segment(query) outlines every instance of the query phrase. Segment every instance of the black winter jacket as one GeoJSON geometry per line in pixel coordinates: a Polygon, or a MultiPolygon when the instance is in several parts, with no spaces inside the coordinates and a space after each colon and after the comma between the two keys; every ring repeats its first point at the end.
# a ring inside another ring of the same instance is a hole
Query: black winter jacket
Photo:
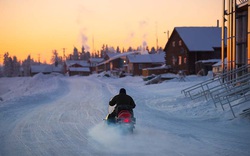
{"type": "Polygon", "coordinates": [[[131,97],[125,93],[119,93],[118,95],[114,96],[110,102],[109,103],[110,106],[114,106],[116,104],[118,105],[115,107],[118,107],[122,105],[128,105],[132,107],[130,108],[135,108],[136,105],[135,104],[134,100],[131,98],[133,97],[131,97]]]}

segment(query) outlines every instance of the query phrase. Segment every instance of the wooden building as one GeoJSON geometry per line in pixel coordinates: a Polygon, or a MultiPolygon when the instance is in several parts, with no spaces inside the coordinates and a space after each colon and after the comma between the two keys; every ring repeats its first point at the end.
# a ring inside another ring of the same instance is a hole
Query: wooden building
{"type": "Polygon", "coordinates": [[[39,64],[37,65],[31,65],[30,70],[30,75],[33,76],[39,73],[47,74],[56,73],[63,74],[63,65],[59,65],[55,66],[53,63],[52,65],[46,64],[39,64]]]}
{"type": "MultiPolygon", "coordinates": [[[[133,75],[142,75],[143,73],[143,69],[148,69],[145,73],[147,73],[147,74],[143,76],[145,76],[149,73],[152,74],[152,70],[151,72],[147,71],[152,69],[150,69],[150,68],[162,66],[164,63],[165,65],[165,58],[164,60],[165,54],[164,52],[160,53],[153,54],[149,54],[139,55],[141,54],[133,55],[128,55],[127,58],[127,73],[129,73],[133,75]]],[[[155,70],[155,72],[160,73],[161,69],[157,69],[159,70],[155,70]]]]}
{"type": "Polygon", "coordinates": [[[120,71],[125,70],[127,62],[126,61],[126,56],[134,54],[138,54],[140,52],[136,51],[131,51],[133,52],[117,53],[107,53],[104,58],[104,61],[100,63],[96,66],[96,70],[98,73],[104,71],[115,71],[115,70],[119,72],[120,71]]]}
{"type": "Polygon", "coordinates": [[[88,61],[88,62],[90,65],[90,69],[91,73],[96,73],[96,66],[100,63],[104,61],[104,59],[102,58],[90,58],[88,61]]]}
{"type": "Polygon", "coordinates": [[[173,72],[178,73],[179,70],[184,71],[188,74],[195,74],[198,72],[194,63],[200,60],[219,59],[221,58],[221,28],[217,26],[218,27],[175,27],[164,49],[166,56],[165,54],[166,65],[171,65],[173,72]]]}
{"type": "Polygon", "coordinates": [[[227,51],[227,58],[226,56],[222,56],[221,58],[223,69],[228,71],[239,68],[239,67],[250,64],[250,10],[250,1],[248,0],[228,0],[226,1],[227,3],[223,0],[223,21],[222,27],[228,27],[227,31],[223,32],[222,35],[226,40],[226,42],[222,43],[222,47],[223,45],[224,47],[226,43],[227,51]],[[227,62],[228,63],[224,63],[223,64],[225,57],[227,62]]]}
{"type": "Polygon", "coordinates": [[[71,76],[77,75],[82,76],[87,76],[91,74],[90,67],[89,63],[87,61],[79,60],[66,60],[65,65],[65,70],[68,75],[71,76]]]}

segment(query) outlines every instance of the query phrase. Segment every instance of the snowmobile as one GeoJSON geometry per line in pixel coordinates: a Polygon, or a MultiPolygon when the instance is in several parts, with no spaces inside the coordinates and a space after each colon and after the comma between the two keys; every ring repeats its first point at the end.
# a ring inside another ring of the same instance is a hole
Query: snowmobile
{"type": "Polygon", "coordinates": [[[109,106],[108,111],[109,114],[107,115],[105,119],[108,125],[113,125],[118,126],[121,130],[123,132],[128,133],[126,132],[132,133],[135,127],[136,119],[134,116],[131,106],[127,105],[118,106],[114,105],[116,106],[109,106]]]}

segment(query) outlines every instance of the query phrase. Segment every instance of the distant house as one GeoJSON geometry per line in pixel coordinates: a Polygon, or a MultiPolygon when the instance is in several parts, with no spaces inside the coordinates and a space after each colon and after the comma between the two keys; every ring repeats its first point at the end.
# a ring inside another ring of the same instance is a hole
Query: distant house
{"type": "Polygon", "coordinates": [[[79,60],[66,60],[65,63],[65,68],[66,74],[67,72],[69,76],[79,75],[82,76],[86,76],[90,75],[91,71],[90,70],[90,65],[87,61],[79,60]]]}
{"type": "Polygon", "coordinates": [[[175,73],[181,70],[186,72],[186,74],[194,74],[198,73],[200,69],[197,69],[195,63],[200,60],[219,59],[221,58],[221,27],[175,27],[164,49],[166,54],[165,59],[167,65],[171,65],[171,67],[175,73]]]}
{"type": "Polygon", "coordinates": [[[111,71],[117,69],[119,69],[123,67],[123,60],[120,56],[119,57],[120,53],[107,53],[104,57],[105,62],[104,60],[103,64],[104,62],[104,71],[111,71]]]}
{"type": "Polygon", "coordinates": [[[127,72],[132,74],[133,75],[142,75],[142,70],[146,68],[158,67],[163,65],[165,62],[164,56],[165,58],[165,53],[157,53],[155,54],[149,54],[139,55],[141,54],[135,55],[128,55],[127,58],[127,72]]]}
{"type": "Polygon", "coordinates": [[[155,75],[159,75],[168,73],[172,73],[172,70],[170,66],[168,65],[163,64],[165,65],[155,67],[151,67],[142,69],[142,76],[146,77],[148,76],[155,75]]]}
{"type": "Polygon", "coordinates": [[[104,61],[98,64],[96,69],[98,73],[99,72],[104,71],[124,70],[124,69],[126,65],[126,56],[134,54],[137,54],[141,52],[137,51],[131,51],[133,52],[117,53],[107,53],[105,57],[104,56],[104,61]]]}
{"type": "Polygon", "coordinates": [[[207,60],[200,60],[195,63],[196,65],[196,71],[198,71],[198,73],[196,74],[204,76],[208,74],[209,71],[213,71],[213,65],[219,63],[217,62],[221,62],[221,59],[211,59],[207,60]]]}
{"type": "Polygon", "coordinates": [[[36,74],[41,73],[46,74],[50,74],[51,73],[53,69],[51,65],[43,64],[39,64],[41,65],[31,65],[31,69],[30,67],[31,73],[30,71],[31,74],[29,75],[34,76],[36,74]]]}
{"type": "Polygon", "coordinates": [[[90,58],[88,61],[88,62],[90,65],[90,69],[91,73],[97,72],[96,71],[96,66],[100,63],[104,61],[104,59],[102,58],[90,58]]]}
{"type": "MultiPolygon", "coordinates": [[[[223,72],[222,66],[222,62],[220,59],[220,61],[212,65],[214,67],[212,69],[214,76],[219,75],[221,75],[223,72]]],[[[224,68],[226,66],[227,62],[227,58],[225,58],[224,61],[224,68]]]]}
{"type": "Polygon", "coordinates": [[[56,65],[58,66],[52,65],[44,64],[41,64],[37,65],[31,65],[30,71],[30,75],[33,76],[36,74],[40,73],[47,74],[51,74],[52,72],[59,73],[63,74],[63,66],[61,65],[56,65]]]}

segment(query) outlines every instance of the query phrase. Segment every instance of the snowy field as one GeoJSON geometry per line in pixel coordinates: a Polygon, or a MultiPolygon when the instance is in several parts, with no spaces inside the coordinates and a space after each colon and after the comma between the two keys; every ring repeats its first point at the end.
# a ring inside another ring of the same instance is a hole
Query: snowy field
{"type": "Polygon", "coordinates": [[[191,76],[187,77],[185,82],[176,80],[166,81],[160,84],[146,85],[141,77],[108,78],[96,75],[92,75],[87,77],[68,77],[38,74],[33,77],[7,78],[0,78],[0,156],[41,156],[39,155],[48,156],[52,155],[65,156],[100,156],[110,156],[114,155],[125,156],[149,156],[153,155],[162,156],[250,156],[250,120],[239,116],[234,119],[229,109],[223,111],[219,108],[215,108],[212,102],[202,100],[192,101],[181,94],[181,90],[187,87],[207,79],[207,77],[201,77],[191,76]],[[137,122],[134,134],[122,135],[117,128],[107,126],[103,120],[107,114],[107,111],[109,99],[117,93],[121,87],[126,88],[128,94],[133,97],[137,105],[134,111],[137,122]]]}

